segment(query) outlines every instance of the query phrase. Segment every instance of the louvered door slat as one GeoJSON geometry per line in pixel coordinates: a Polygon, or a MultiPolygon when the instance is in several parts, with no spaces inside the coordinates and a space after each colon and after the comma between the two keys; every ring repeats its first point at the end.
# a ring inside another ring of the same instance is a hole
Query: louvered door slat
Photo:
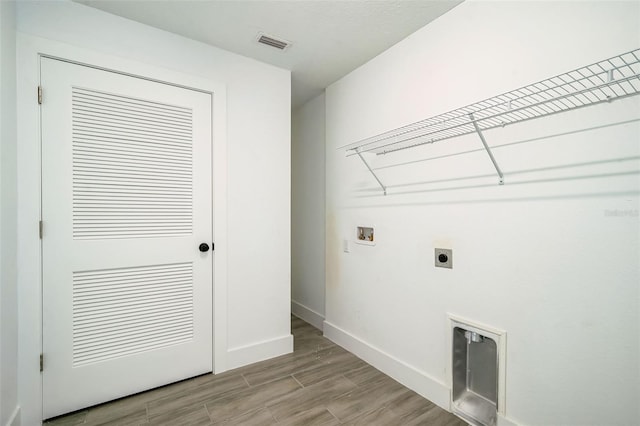
{"type": "Polygon", "coordinates": [[[192,166],[192,113],[190,109],[83,88],[74,87],[72,96],[73,200],[73,237],[78,239],[152,237],[161,237],[169,235],[188,235],[192,233],[192,189],[193,183],[192,166]],[[171,215],[165,214],[166,200],[184,199],[184,208],[174,210],[171,215]],[[112,211],[109,215],[89,215],[86,204],[98,205],[97,211],[112,211]],[[170,127],[158,125],[159,118],[181,124],[170,127]],[[107,109],[115,114],[106,118],[100,115],[107,109]],[[130,214],[136,207],[139,213],[130,214]]]}
{"type": "Polygon", "coordinates": [[[158,348],[168,344],[189,340],[193,334],[193,313],[191,309],[182,310],[179,316],[175,311],[172,317],[160,317],[158,309],[164,307],[165,302],[174,305],[180,303],[189,308],[193,303],[193,280],[191,264],[177,264],[79,272],[73,273],[73,360],[74,366],[101,361],[114,357],[134,353],[140,349],[140,341],[144,339],[146,348],[158,348]],[[101,322],[92,320],[107,313],[113,324],[118,322],[122,325],[118,329],[102,327],[101,322]],[[122,315],[133,313],[147,312],[145,318],[138,317],[138,321],[126,322],[121,319],[122,315]]]}

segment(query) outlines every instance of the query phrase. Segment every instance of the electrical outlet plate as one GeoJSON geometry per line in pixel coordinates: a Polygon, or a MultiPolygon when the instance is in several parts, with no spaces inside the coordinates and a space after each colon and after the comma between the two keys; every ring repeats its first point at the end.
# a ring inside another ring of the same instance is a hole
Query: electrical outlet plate
{"type": "Polygon", "coordinates": [[[435,267],[439,267],[452,269],[452,249],[435,248],[435,267]]]}

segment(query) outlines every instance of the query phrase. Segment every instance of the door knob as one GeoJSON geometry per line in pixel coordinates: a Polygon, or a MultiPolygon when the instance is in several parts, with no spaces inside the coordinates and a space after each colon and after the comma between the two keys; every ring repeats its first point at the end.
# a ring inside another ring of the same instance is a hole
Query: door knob
{"type": "Polygon", "coordinates": [[[199,246],[199,251],[202,252],[207,252],[209,249],[209,245],[206,243],[201,243],[199,246]]]}

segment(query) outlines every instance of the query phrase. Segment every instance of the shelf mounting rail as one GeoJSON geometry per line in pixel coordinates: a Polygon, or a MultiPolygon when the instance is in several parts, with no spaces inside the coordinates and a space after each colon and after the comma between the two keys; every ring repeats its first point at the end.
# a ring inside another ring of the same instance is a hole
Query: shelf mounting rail
{"type": "Polygon", "coordinates": [[[347,151],[347,156],[358,155],[362,160],[386,194],[386,188],[362,155],[369,152],[382,155],[473,133],[478,134],[500,178],[500,184],[504,184],[504,177],[483,135],[482,131],[615,100],[640,94],[640,48],[630,51],[490,98],[436,116],[376,135],[342,147],[347,151]]]}

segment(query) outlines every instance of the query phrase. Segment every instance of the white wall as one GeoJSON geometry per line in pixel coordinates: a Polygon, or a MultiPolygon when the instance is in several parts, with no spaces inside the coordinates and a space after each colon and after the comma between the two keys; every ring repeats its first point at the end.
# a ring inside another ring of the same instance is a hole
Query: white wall
{"type": "Polygon", "coordinates": [[[639,221],[640,163],[640,96],[484,132],[506,177],[505,186],[497,186],[497,176],[477,137],[473,135],[384,156],[368,157],[389,189],[386,198],[357,157],[346,157],[340,146],[637,48],[640,37],[640,2],[493,2],[467,1],[326,89],[327,151],[327,280],[325,333],[445,407],[450,387],[447,312],[507,331],[506,386],[506,418],[523,425],[627,425],[640,423],[640,340],[640,230],[639,221]],[[353,239],[358,224],[375,225],[376,247],[352,245],[351,253],[342,252],[343,239],[353,239]],[[433,268],[434,247],[453,248],[453,270],[433,268]]]}
{"type": "Polygon", "coordinates": [[[17,215],[16,207],[17,187],[16,152],[17,148],[16,129],[16,36],[15,31],[16,21],[15,2],[2,1],[0,5],[0,242],[0,420],[0,425],[19,424],[17,409],[18,400],[17,395],[18,386],[17,381],[17,347],[18,325],[16,263],[17,237],[16,233],[17,215]]]}
{"type": "MultiPolygon", "coordinates": [[[[20,2],[18,6],[18,31],[45,39],[57,41],[102,53],[208,79],[226,85],[227,183],[228,258],[227,329],[228,349],[227,368],[291,350],[290,319],[290,72],[78,4],[65,2],[20,2]]],[[[34,387],[21,387],[21,398],[27,399],[34,387]]],[[[22,400],[23,404],[23,422],[31,425],[36,417],[28,417],[22,400]]],[[[27,197],[37,194],[23,194],[27,197]]]]}
{"type": "Polygon", "coordinates": [[[325,204],[325,95],[323,94],[314,98],[292,113],[292,153],[291,157],[292,189],[292,283],[292,312],[318,328],[322,327],[325,309],[325,218],[324,214],[325,204]]]}

